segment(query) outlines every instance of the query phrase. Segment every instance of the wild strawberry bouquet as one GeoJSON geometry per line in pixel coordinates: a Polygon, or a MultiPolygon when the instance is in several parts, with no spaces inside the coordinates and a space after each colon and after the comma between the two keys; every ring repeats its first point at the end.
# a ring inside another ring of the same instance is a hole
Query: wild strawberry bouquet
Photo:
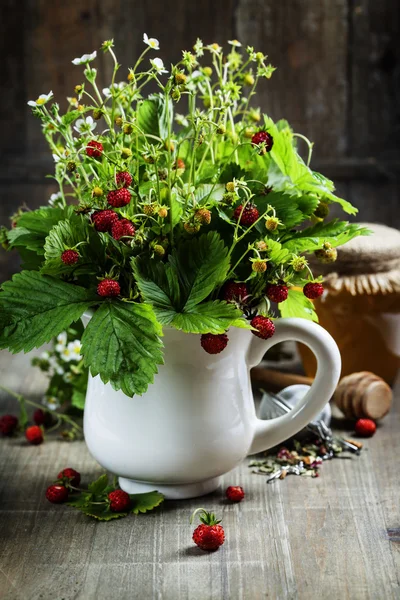
{"type": "Polygon", "coordinates": [[[119,83],[116,76],[120,69],[110,40],[101,45],[114,64],[110,85],[102,90],[94,63],[96,51],[71,61],[79,68],[74,97],[68,98],[68,108],[63,114],[51,91],[28,103],[41,125],[55,162],[53,177],[58,187],[48,205],[33,211],[19,210],[12,218],[12,229],[0,231],[0,240],[5,248],[19,251],[23,270],[3,285],[0,295],[0,348],[26,352],[60,334],[89,310],[93,314],[82,338],[81,353],[90,372],[130,396],[144,393],[163,361],[162,329],[172,327],[189,334],[201,334],[199,341],[206,352],[219,353],[229,342],[229,327],[249,328],[258,337],[267,338],[274,334],[273,308],[283,317],[294,316],[317,320],[311,300],[322,294],[321,282],[313,278],[305,254],[315,251],[322,261],[335,260],[335,247],[366,231],[354,224],[329,218],[330,205],[337,202],[349,215],[357,212],[349,203],[335,195],[333,183],[310,168],[312,145],[304,136],[294,133],[285,119],[275,122],[252,105],[258,82],[271,79],[274,69],[263,54],[232,39],[226,52],[217,44],[205,45],[198,39],[192,51],[183,51],[181,61],[167,67],[158,55],[159,42],[144,34],[144,51],[119,83]],[[308,157],[304,161],[298,150],[299,138],[308,148],[308,157]]]}

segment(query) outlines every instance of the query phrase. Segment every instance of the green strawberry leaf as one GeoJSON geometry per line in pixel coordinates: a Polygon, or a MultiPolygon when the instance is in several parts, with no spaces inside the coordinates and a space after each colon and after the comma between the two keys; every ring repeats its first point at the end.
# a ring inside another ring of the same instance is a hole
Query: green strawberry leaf
{"type": "Polygon", "coordinates": [[[70,218],[73,213],[73,207],[69,206],[65,208],[44,207],[34,211],[23,213],[18,219],[17,227],[11,229],[8,233],[8,240],[11,247],[22,247],[41,255],[44,255],[44,245],[45,239],[53,227],[60,221],[70,218]]]}
{"type": "MultiPolygon", "coordinates": [[[[157,136],[164,140],[167,139],[168,133],[168,128],[172,130],[173,109],[171,99],[168,100],[169,104],[168,109],[170,122],[168,126],[167,109],[167,105],[164,96],[157,94],[153,94],[141,103],[137,111],[137,125],[144,134],[149,136],[157,136]]],[[[150,137],[146,140],[153,144],[157,141],[150,137]]]]}
{"type": "Polygon", "coordinates": [[[322,222],[301,231],[297,231],[293,238],[285,242],[282,246],[290,252],[300,253],[301,252],[311,252],[320,248],[324,242],[328,242],[334,247],[340,246],[346,243],[355,237],[362,235],[369,235],[370,231],[364,227],[336,219],[330,222],[322,222]]]}
{"type": "Polygon", "coordinates": [[[90,367],[90,371],[93,376],[99,375],[104,383],[110,382],[116,390],[125,387],[124,392],[131,396],[135,393],[142,394],[147,388],[148,384],[153,382],[159,364],[163,364],[162,343],[158,336],[162,335],[162,330],[150,305],[126,302],[116,300],[104,302],[94,314],[85,330],[82,340],[82,351],[85,366],[90,367]],[[124,381],[128,377],[130,384],[124,381]]]}
{"type": "Polygon", "coordinates": [[[220,202],[225,192],[225,185],[220,183],[216,184],[203,183],[196,187],[194,194],[194,198],[196,202],[196,204],[200,206],[208,202],[212,201],[216,202],[220,202]]]}
{"type": "Polygon", "coordinates": [[[157,316],[159,323],[163,325],[167,325],[171,323],[176,311],[176,307],[181,305],[179,284],[175,269],[168,263],[164,264],[158,260],[151,261],[147,260],[132,259],[131,264],[141,293],[144,300],[152,305],[157,316]]]}
{"type": "Polygon", "coordinates": [[[288,299],[278,305],[282,318],[288,318],[295,317],[304,318],[313,321],[318,322],[318,317],[315,311],[313,303],[303,294],[302,290],[289,289],[288,294],[288,299]]]}
{"type": "Polygon", "coordinates": [[[79,391],[81,390],[74,389],[72,394],[71,401],[72,406],[81,410],[83,410],[85,405],[85,400],[86,396],[85,392],[79,391]]]}
{"type": "Polygon", "coordinates": [[[89,484],[88,489],[90,493],[94,495],[98,495],[104,493],[104,492],[108,485],[108,478],[107,474],[102,474],[97,480],[89,484]]]}
{"type": "Polygon", "coordinates": [[[189,311],[176,313],[171,323],[174,327],[187,333],[198,334],[206,333],[219,334],[223,333],[231,326],[252,329],[248,323],[242,316],[242,312],[233,305],[222,301],[216,300],[197,305],[189,311]]]}
{"type": "Polygon", "coordinates": [[[139,494],[131,494],[130,496],[132,504],[132,508],[129,510],[134,514],[145,513],[152,510],[160,505],[164,500],[164,496],[157,491],[150,492],[139,494]]]}
{"type": "Polygon", "coordinates": [[[87,516],[94,518],[100,521],[108,521],[120,518],[126,517],[128,514],[128,512],[112,512],[107,504],[99,504],[89,503],[88,505],[82,507],[78,509],[87,516]]]}
{"type": "Polygon", "coordinates": [[[73,215],[69,220],[61,221],[55,226],[51,230],[46,238],[44,248],[46,261],[41,269],[41,273],[52,275],[56,275],[74,272],[74,274],[94,273],[98,267],[104,263],[106,246],[102,241],[100,237],[94,229],[90,227],[88,221],[81,215],[73,215]],[[61,255],[66,248],[73,248],[79,243],[77,250],[81,256],[75,265],[67,265],[62,262],[61,255]]]}
{"type": "Polygon", "coordinates": [[[0,348],[8,348],[13,354],[22,351],[27,352],[46,343],[63,331],[73,322],[78,320],[87,309],[100,301],[97,295],[90,290],[41,274],[35,271],[24,271],[14,276],[12,280],[4,283],[0,295],[0,309],[2,328],[0,335],[0,348]]]}

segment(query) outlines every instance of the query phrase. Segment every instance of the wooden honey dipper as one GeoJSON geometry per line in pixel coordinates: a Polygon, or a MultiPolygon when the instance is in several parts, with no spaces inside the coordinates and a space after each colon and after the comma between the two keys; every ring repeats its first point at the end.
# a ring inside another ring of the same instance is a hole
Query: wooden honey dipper
{"type": "MultiPolygon", "coordinates": [[[[364,417],[378,420],[384,417],[389,411],[392,403],[393,395],[391,388],[384,380],[371,372],[363,371],[344,376],[340,381],[333,396],[334,402],[347,418],[360,418],[364,417]]],[[[305,376],[277,371],[260,367],[254,367],[251,372],[252,381],[263,386],[268,391],[277,392],[288,386],[298,384],[312,385],[313,379],[305,376]]]]}

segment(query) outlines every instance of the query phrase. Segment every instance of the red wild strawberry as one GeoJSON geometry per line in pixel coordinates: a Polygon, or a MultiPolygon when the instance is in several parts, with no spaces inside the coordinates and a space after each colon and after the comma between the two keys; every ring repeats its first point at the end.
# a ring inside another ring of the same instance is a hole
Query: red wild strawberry
{"type": "Polygon", "coordinates": [[[224,543],[225,539],[224,529],[219,523],[222,521],[215,518],[217,517],[212,513],[207,512],[205,509],[197,509],[193,514],[191,518],[191,523],[192,523],[195,515],[199,510],[202,513],[200,517],[201,524],[194,530],[192,538],[197,546],[206,551],[215,551],[224,543]]]}
{"type": "Polygon", "coordinates": [[[250,323],[252,327],[258,330],[256,331],[251,331],[254,335],[262,339],[269,339],[274,335],[275,331],[275,326],[273,322],[270,318],[260,315],[258,315],[252,319],[250,323]]]}
{"type": "Polygon", "coordinates": [[[131,185],[132,181],[132,176],[129,172],[125,171],[121,171],[123,172],[118,172],[116,175],[116,182],[118,186],[122,186],[121,185],[125,188],[129,187],[131,185]]]}
{"type": "Polygon", "coordinates": [[[103,150],[103,146],[101,143],[94,140],[91,140],[87,145],[86,150],[86,154],[90,157],[95,158],[99,158],[102,154],[103,150]]]}
{"type": "Polygon", "coordinates": [[[99,282],[97,288],[97,292],[99,296],[106,297],[117,297],[120,293],[120,284],[115,280],[108,278],[106,278],[99,282]]]}
{"type": "Polygon", "coordinates": [[[14,432],[16,429],[18,425],[18,418],[13,415],[5,415],[0,418],[0,431],[3,436],[11,436],[14,432]]]}
{"type": "Polygon", "coordinates": [[[209,333],[207,334],[201,334],[201,345],[206,352],[210,354],[218,354],[224,350],[228,343],[228,337],[226,334],[222,334],[214,335],[209,333]]]}
{"type": "Polygon", "coordinates": [[[48,501],[52,503],[56,503],[56,504],[65,502],[68,498],[68,490],[65,486],[56,484],[48,487],[46,491],[46,497],[48,501]]]}
{"type": "Polygon", "coordinates": [[[130,203],[131,198],[131,194],[126,188],[122,188],[117,190],[112,190],[108,193],[107,198],[108,203],[115,208],[117,208],[125,206],[130,203]]]}
{"type": "Polygon", "coordinates": [[[240,486],[229,486],[226,491],[226,495],[227,499],[233,502],[238,502],[242,501],[245,495],[243,488],[240,486]]]}
{"type": "Polygon", "coordinates": [[[265,150],[268,152],[272,149],[273,145],[273,137],[267,132],[262,130],[258,132],[253,135],[251,140],[253,144],[258,145],[262,144],[263,142],[265,145],[265,150]]]}
{"type": "Polygon", "coordinates": [[[108,210],[103,210],[95,212],[92,216],[93,223],[96,230],[102,232],[110,231],[113,223],[119,219],[118,214],[110,209],[106,209],[108,210]]]}
{"type": "Polygon", "coordinates": [[[25,434],[26,438],[30,444],[35,445],[40,445],[43,441],[44,440],[43,436],[43,432],[40,426],[34,425],[35,426],[31,426],[26,429],[25,434]]]}
{"type": "Polygon", "coordinates": [[[375,433],[376,429],[376,425],[374,421],[370,419],[360,419],[356,422],[355,427],[355,431],[359,436],[364,437],[370,437],[375,433]]]}
{"type": "Polygon", "coordinates": [[[308,298],[312,300],[316,299],[322,295],[324,290],[323,285],[317,282],[309,282],[304,286],[303,291],[304,295],[308,298]]]}
{"type": "Polygon", "coordinates": [[[110,502],[110,510],[113,512],[124,512],[128,510],[130,506],[130,499],[129,494],[124,491],[119,489],[111,492],[107,495],[110,502]]]}
{"type": "Polygon", "coordinates": [[[33,415],[33,419],[36,425],[40,426],[42,425],[46,427],[50,426],[53,422],[53,420],[52,415],[48,412],[46,410],[46,412],[41,409],[37,409],[34,413],[33,415]]]}
{"type": "Polygon", "coordinates": [[[77,263],[79,259],[79,254],[76,250],[70,249],[64,251],[61,255],[61,259],[63,263],[70,266],[73,265],[77,263]]]}
{"type": "Polygon", "coordinates": [[[246,303],[249,295],[247,287],[245,283],[241,282],[228,281],[225,285],[223,289],[223,296],[224,300],[230,303],[236,303],[234,302],[242,303],[246,303]]]}
{"type": "Polygon", "coordinates": [[[258,220],[259,216],[259,212],[255,205],[248,203],[243,210],[243,205],[239,205],[235,210],[233,215],[235,220],[240,222],[241,225],[246,226],[250,226],[258,220]]]}
{"type": "Polygon", "coordinates": [[[119,240],[121,237],[128,236],[134,237],[135,233],[135,228],[131,221],[127,219],[123,219],[114,222],[111,228],[111,234],[114,239],[119,240]]]}
{"type": "Polygon", "coordinates": [[[175,163],[174,163],[172,168],[175,170],[178,169],[185,170],[185,162],[180,158],[178,158],[175,163]]]}
{"type": "Polygon", "coordinates": [[[58,474],[57,479],[59,480],[63,480],[63,484],[64,483],[68,485],[69,484],[74,487],[78,487],[80,483],[81,479],[81,477],[80,473],[75,470],[71,468],[65,468],[58,474]]]}
{"type": "Polygon", "coordinates": [[[278,303],[285,301],[288,297],[288,287],[283,284],[271,284],[267,286],[266,292],[265,292],[268,298],[272,301],[278,303]]]}

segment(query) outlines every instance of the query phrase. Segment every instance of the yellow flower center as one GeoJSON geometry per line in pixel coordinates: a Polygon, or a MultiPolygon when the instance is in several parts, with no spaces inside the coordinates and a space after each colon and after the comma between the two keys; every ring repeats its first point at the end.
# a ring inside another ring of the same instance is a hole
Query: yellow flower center
{"type": "Polygon", "coordinates": [[[42,105],[45,104],[46,100],[46,98],[40,98],[40,97],[36,100],[36,104],[38,105],[42,105]]]}

